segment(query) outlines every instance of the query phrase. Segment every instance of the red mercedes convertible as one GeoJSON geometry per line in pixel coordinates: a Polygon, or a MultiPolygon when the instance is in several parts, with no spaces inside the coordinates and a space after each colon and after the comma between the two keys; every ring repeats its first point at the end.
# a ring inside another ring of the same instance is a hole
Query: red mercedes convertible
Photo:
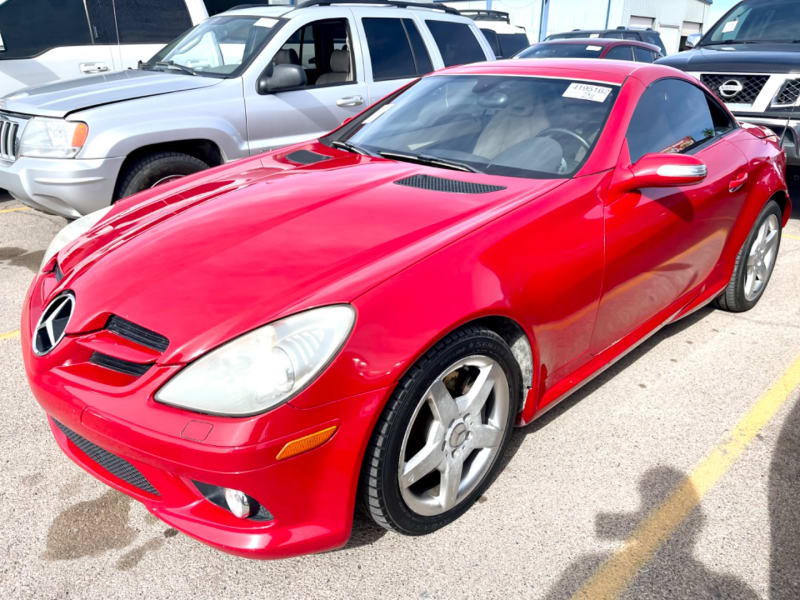
{"type": "Polygon", "coordinates": [[[381,101],[319,140],[274,151],[165,184],[69,224],[54,240],[25,300],[22,318],[24,363],[31,386],[64,453],[94,476],[134,498],[171,526],[228,552],[270,559],[345,545],[357,505],[384,528],[411,535],[430,533],[464,514],[492,481],[513,426],[529,423],[660,328],[711,302],[728,311],[747,311],[759,301],[770,279],[791,207],[784,176],[785,159],[776,137],[766,128],[741,126],[700,82],[667,67],[611,61],[521,60],[451,68],[422,78],[381,101]]]}

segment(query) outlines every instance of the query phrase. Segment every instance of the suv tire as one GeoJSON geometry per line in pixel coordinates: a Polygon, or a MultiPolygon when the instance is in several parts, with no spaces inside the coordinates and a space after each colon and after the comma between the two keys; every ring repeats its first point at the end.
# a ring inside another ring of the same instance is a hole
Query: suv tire
{"type": "Polygon", "coordinates": [[[137,159],[127,166],[120,179],[114,201],[131,195],[140,191],[154,187],[169,180],[191,174],[209,168],[207,163],[193,156],[184,153],[174,152],[159,152],[137,159]]]}

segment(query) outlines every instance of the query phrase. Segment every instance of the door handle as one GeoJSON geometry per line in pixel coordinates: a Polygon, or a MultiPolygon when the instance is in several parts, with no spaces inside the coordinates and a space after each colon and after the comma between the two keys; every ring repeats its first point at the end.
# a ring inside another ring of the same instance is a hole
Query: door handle
{"type": "Polygon", "coordinates": [[[93,74],[110,71],[108,65],[102,62],[88,62],[86,63],[80,63],[79,67],[81,72],[85,74],[93,74]]]}
{"type": "Polygon", "coordinates": [[[736,176],[729,182],[729,190],[732,194],[738,191],[744,186],[748,178],[748,174],[744,172],[744,174],[736,176]]]}
{"type": "Polygon", "coordinates": [[[364,98],[360,95],[353,96],[343,97],[336,101],[336,105],[340,107],[347,107],[358,106],[364,103],[364,98]]]}

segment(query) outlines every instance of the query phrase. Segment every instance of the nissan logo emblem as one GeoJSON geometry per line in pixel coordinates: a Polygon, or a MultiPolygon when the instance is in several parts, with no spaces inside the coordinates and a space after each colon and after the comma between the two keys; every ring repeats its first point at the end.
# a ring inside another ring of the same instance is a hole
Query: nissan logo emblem
{"type": "Polygon", "coordinates": [[[51,301],[40,317],[33,334],[32,346],[35,354],[39,356],[45,355],[55,348],[64,336],[68,324],[73,312],[75,304],[75,296],[70,292],[64,292],[51,301]]]}
{"type": "Polygon", "coordinates": [[[719,86],[718,90],[724,98],[732,98],[734,97],[743,91],[744,87],[741,81],[733,79],[726,81],[719,86]]]}

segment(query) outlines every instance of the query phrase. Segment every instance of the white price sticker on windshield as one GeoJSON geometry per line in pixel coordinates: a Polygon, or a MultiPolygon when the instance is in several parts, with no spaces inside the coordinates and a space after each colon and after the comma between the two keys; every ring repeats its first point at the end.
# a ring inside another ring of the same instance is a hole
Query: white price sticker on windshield
{"type": "Polygon", "coordinates": [[[737,25],[738,25],[738,20],[734,20],[726,23],[723,28],[722,33],[729,33],[735,30],[737,25]]]}
{"type": "Polygon", "coordinates": [[[271,28],[278,22],[278,19],[266,17],[262,17],[255,22],[254,26],[262,27],[271,28]]]}
{"type": "Polygon", "coordinates": [[[600,51],[604,48],[601,46],[589,45],[584,48],[588,51],[600,51]]]}
{"type": "Polygon", "coordinates": [[[563,97],[584,100],[601,103],[604,102],[612,90],[608,87],[579,83],[571,83],[562,95],[563,97]]]}

